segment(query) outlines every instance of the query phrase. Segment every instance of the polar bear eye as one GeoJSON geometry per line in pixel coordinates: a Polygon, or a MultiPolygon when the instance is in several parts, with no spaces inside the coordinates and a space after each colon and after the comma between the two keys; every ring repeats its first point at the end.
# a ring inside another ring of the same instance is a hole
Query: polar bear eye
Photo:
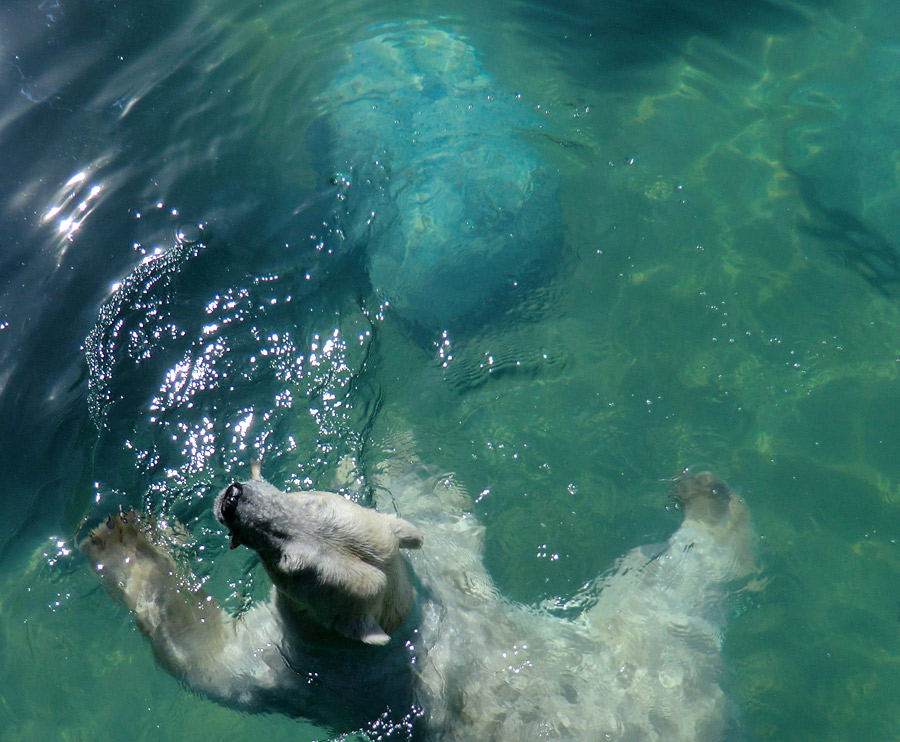
{"type": "Polygon", "coordinates": [[[239,483],[234,481],[226,490],[223,497],[221,505],[221,515],[224,522],[229,523],[234,519],[238,501],[243,494],[243,486],[239,483]]]}

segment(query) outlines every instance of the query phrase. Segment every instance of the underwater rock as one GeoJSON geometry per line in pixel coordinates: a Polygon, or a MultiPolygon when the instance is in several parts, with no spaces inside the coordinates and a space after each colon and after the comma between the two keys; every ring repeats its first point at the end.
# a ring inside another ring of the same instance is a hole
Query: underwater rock
{"type": "Polygon", "coordinates": [[[344,187],[341,236],[363,250],[374,290],[408,321],[434,332],[495,310],[528,277],[539,272],[560,234],[557,175],[544,163],[532,140],[538,125],[535,114],[517,95],[497,90],[491,77],[482,69],[474,49],[458,36],[419,23],[387,25],[382,32],[349,47],[347,63],[332,80],[320,99],[326,113],[320,133],[327,137],[327,161],[322,163],[344,187]]]}

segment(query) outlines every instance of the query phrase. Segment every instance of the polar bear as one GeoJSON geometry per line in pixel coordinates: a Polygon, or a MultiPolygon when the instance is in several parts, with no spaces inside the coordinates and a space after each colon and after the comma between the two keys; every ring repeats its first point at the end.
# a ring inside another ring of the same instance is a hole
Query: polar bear
{"type": "Polygon", "coordinates": [[[81,542],[80,548],[111,590],[133,612],[161,664],[185,683],[223,703],[249,710],[275,710],[309,718],[339,733],[357,731],[379,739],[428,740],[706,740],[731,738],[735,728],[733,709],[722,688],[721,650],[729,601],[737,582],[755,572],[755,538],[745,502],[722,481],[707,472],[681,477],[674,492],[685,518],[666,543],[634,549],[581,596],[585,606],[574,620],[508,601],[499,595],[481,562],[482,528],[471,515],[442,507],[439,481],[417,469],[385,477],[377,491],[382,511],[391,503],[412,521],[358,505],[332,492],[282,492],[264,480],[255,466],[250,481],[231,483],[216,499],[213,512],[231,533],[232,545],[254,548],[273,583],[271,600],[255,606],[238,619],[229,615],[188,576],[182,576],[148,519],[131,512],[112,515],[81,542]]]}

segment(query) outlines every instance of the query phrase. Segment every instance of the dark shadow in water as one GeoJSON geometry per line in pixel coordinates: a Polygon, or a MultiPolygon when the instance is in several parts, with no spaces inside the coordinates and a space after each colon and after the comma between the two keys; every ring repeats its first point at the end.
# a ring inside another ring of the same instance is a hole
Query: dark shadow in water
{"type": "MultiPolygon", "coordinates": [[[[643,68],[654,67],[681,54],[686,40],[694,36],[723,41],[732,41],[753,30],[774,34],[785,34],[809,24],[809,16],[801,4],[774,0],[608,0],[599,3],[592,0],[563,0],[553,4],[552,8],[528,2],[519,5],[519,12],[528,28],[541,29],[534,41],[559,45],[562,38],[570,49],[566,59],[567,73],[583,79],[586,84],[595,85],[600,79],[608,90],[627,89],[634,85],[643,68]]],[[[834,0],[816,0],[804,4],[812,11],[834,5],[834,0]]]]}
{"type": "Polygon", "coordinates": [[[823,241],[838,258],[842,264],[856,271],[869,283],[886,296],[896,297],[900,288],[900,256],[895,248],[883,234],[870,228],[850,212],[842,209],[825,206],[820,199],[813,181],[793,171],[800,188],[800,193],[811,215],[811,220],[800,226],[809,234],[823,241]]]}

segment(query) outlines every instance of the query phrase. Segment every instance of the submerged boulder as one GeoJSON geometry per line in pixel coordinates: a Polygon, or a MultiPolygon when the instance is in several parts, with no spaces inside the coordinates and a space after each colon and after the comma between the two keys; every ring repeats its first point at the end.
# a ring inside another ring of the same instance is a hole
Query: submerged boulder
{"type": "Polygon", "coordinates": [[[326,138],[323,164],[343,186],[341,237],[363,249],[373,289],[407,320],[431,331],[445,329],[491,311],[527,277],[540,272],[560,235],[557,174],[544,163],[534,141],[539,128],[535,113],[515,94],[498,90],[470,45],[456,35],[415,22],[388,26],[348,48],[348,59],[320,97],[325,114],[319,135],[326,138]]]}

